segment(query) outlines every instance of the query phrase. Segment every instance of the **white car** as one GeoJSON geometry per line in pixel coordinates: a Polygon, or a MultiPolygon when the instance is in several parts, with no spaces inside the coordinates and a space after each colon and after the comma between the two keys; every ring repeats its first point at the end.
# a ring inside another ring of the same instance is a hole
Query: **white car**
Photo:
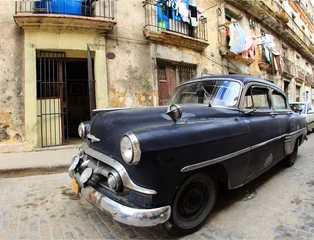
{"type": "Polygon", "coordinates": [[[291,109],[295,112],[305,116],[306,118],[307,126],[307,130],[310,131],[314,131],[314,108],[313,104],[304,102],[290,102],[291,109]]]}

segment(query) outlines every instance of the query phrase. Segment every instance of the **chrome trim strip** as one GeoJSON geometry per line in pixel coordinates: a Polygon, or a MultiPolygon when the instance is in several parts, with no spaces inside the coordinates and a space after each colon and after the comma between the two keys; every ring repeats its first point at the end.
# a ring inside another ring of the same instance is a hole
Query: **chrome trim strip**
{"type": "Polygon", "coordinates": [[[106,112],[121,110],[124,110],[131,109],[131,107],[124,107],[120,108],[103,108],[95,109],[92,111],[93,113],[106,112]]]}
{"type": "Polygon", "coordinates": [[[250,147],[252,148],[250,149],[254,150],[261,147],[266,145],[270,143],[278,140],[284,137],[283,136],[282,134],[281,136],[279,136],[277,137],[263,142],[255,145],[250,147]]]}
{"type": "Polygon", "coordinates": [[[212,159],[202,162],[186,166],[181,169],[181,172],[185,172],[195,170],[204,167],[220,162],[227,160],[242,154],[261,147],[272,142],[279,140],[283,138],[286,138],[285,141],[290,141],[289,138],[291,139],[291,136],[299,133],[305,130],[307,128],[302,128],[302,129],[286,134],[282,135],[272,139],[266,141],[244,149],[237,151],[233,153],[227,154],[227,155],[212,159]]]}
{"type": "Polygon", "coordinates": [[[166,206],[157,208],[149,209],[140,209],[128,207],[116,202],[104,195],[98,192],[91,187],[86,187],[81,190],[82,195],[89,203],[98,208],[102,211],[110,215],[115,220],[122,223],[129,225],[141,227],[145,227],[154,226],[158,224],[166,222],[170,218],[171,212],[171,206],[166,206]]]}
{"type": "Polygon", "coordinates": [[[87,138],[91,140],[92,143],[96,142],[100,142],[100,139],[91,134],[87,134],[87,138]]]}
{"type": "Polygon", "coordinates": [[[101,161],[109,165],[119,172],[120,175],[124,186],[137,192],[145,194],[152,195],[156,194],[158,193],[154,190],[149,189],[141,187],[137,185],[132,181],[123,165],[114,159],[106,155],[99,152],[88,147],[86,143],[84,143],[82,147],[84,149],[85,153],[95,158],[96,159],[101,161]]]}
{"type": "Polygon", "coordinates": [[[250,147],[243,149],[233,153],[223,156],[209,160],[200,163],[189,165],[181,169],[181,172],[185,172],[190,171],[210,165],[223,161],[224,161],[242,154],[247,152],[251,150],[251,147],[250,147]]]}

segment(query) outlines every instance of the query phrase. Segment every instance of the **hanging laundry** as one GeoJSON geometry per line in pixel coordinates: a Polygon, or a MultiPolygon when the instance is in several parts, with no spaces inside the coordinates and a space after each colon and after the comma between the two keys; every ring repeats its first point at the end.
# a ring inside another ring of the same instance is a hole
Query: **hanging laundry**
{"type": "Polygon", "coordinates": [[[253,39],[254,40],[250,43],[251,45],[248,49],[243,51],[242,56],[242,57],[250,60],[253,61],[255,60],[255,40],[253,39]]]}
{"type": "Polygon", "coordinates": [[[275,75],[278,71],[281,76],[282,74],[281,62],[280,55],[281,55],[279,51],[276,51],[272,49],[271,51],[270,49],[270,51],[272,55],[272,74],[275,75]]]}
{"type": "Polygon", "coordinates": [[[190,0],[189,9],[190,13],[191,25],[193,27],[197,27],[198,25],[197,13],[196,0],[190,0]]]}
{"type": "Polygon", "coordinates": [[[177,0],[177,8],[178,12],[182,18],[182,21],[189,23],[190,23],[189,14],[189,0],[177,0]]]}
{"type": "Polygon", "coordinates": [[[244,49],[244,51],[248,51],[249,47],[250,49],[252,45],[253,45],[255,41],[251,36],[250,34],[246,34],[245,44],[244,49]]]}
{"type": "Polygon", "coordinates": [[[268,48],[271,49],[275,47],[275,41],[274,43],[275,38],[271,35],[269,34],[265,34],[265,35],[261,40],[261,44],[262,42],[263,46],[268,48]]]}
{"type": "Polygon", "coordinates": [[[275,75],[278,71],[281,76],[282,74],[282,70],[280,60],[280,55],[278,55],[272,54],[272,60],[273,64],[272,65],[271,74],[275,75]]]}
{"type": "Polygon", "coordinates": [[[158,27],[158,31],[167,30],[169,30],[169,8],[166,3],[168,3],[165,0],[157,2],[157,15],[158,27]]]}
{"type": "Polygon", "coordinates": [[[236,54],[237,54],[241,53],[244,49],[245,45],[246,36],[245,32],[240,25],[236,23],[232,23],[231,25],[230,23],[230,42],[229,40],[230,51],[236,54]]]}

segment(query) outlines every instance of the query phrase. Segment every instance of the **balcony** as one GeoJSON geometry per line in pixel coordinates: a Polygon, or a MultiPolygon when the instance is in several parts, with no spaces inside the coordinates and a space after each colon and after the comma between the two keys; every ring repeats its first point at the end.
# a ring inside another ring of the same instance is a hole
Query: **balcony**
{"type": "Polygon", "coordinates": [[[207,30],[207,20],[205,17],[201,17],[198,21],[198,27],[193,27],[189,24],[183,21],[181,17],[176,14],[172,9],[165,6],[161,6],[162,2],[150,1],[145,1],[143,6],[145,10],[145,25],[143,33],[149,39],[157,42],[174,45],[182,47],[186,47],[198,51],[202,51],[209,45],[208,41],[207,30]],[[167,7],[167,11],[162,11],[163,7],[167,7]]]}
{"type": "Polygon", "coordinates": [[[273,0],[264,0],[266,1],[256,0],[252,1],[248,0],[241,1],[235,0],[225,0],[229,3],[244,11],[258,19],[261,23],[279,35],[289,43],[295,47],[300,53],[310,61],[314,61],[314,54],[310,48],[314,44],[307,36],[300,27],[296,24],[291,16],[284,10],[280,4],[273,0]]]}
{"type": "Polygon", "coordinates": [[[271,66],[268,62],[265,56],[264,49],[262,45],[260,45],[257,47],[258,55],[258,65],[261,71],[262,70],[268,72],[266,73],[271,73],[271,66]]]}
{"type": "Polygon", "coordinates": [[[219,32],[221,41],[219,49],[220,55],[224,58],[238,62],[244,64],[249,65],[253,63],[254,61],[254,59],[253,58],[249,58],[247,52],[244,51],[240,53],[236,54],[230,50],[231,48],[229,45],[230,39],[229,32],[229,25],[230,24],[227,23],[219,25],[219,32]]]}
{"type": "Polygon", "coordinates": [[[304,5],[304,1],[300,0],[293,0],[295,1],[290,1],[291,5],[295,11],[299,12],[300,14],[300,16],[304,22],[308,23],[313,25],[313,19],[312,21],[311,11],[304,5]]]}
{"type": "Polygon", "coordinates": [[[288,60],[288,59],[283,57],[282,60],[283,60],[282,63],[281,68],[282,66],[282,72],[283,77],[284,77],[291,80],[295,75],[295,66],[292,61],[288,60]]]}
{"type": "Polygon", "coordinates": [[[302,68],[298,66],[296,66],[296,70],[297,74],[296,77],[301,80],[304,81],[305,81],[305,70],[302,68]]]}
{"type": "Polygon", "coordinates": [[[309,83],[313,85],[314,83],[314,79],[312,74],[308,73],[307,72],[305,76],[305,80],[308,84],[309,83]]]}
{"type": "Polygon", "coordinates": [[[115,0],[45,0],[39,1],[31,0],[15,1],[15,13],[14,18],[19,27],[26,28],[58,29],[69,30],[99,31],[104,32],[110,31],[116,25],[115,14],[115,0]]]}

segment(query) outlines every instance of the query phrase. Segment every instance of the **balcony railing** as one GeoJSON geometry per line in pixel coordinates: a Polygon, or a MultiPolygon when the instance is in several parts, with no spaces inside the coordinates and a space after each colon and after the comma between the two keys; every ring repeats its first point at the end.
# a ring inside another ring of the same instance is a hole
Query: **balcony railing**
{"type": "Polygon", "coordinates": [[[206,41],[208,40],[207,27],[207,19],[203,17],[203,18],[198,19],[198,27],[192,27],[189,23],[185,22],[176,14],[174,9],[168,8],[165,12],[160,9],[167,6],[160,6],[161,2],[151,1],[144,1],[145,15],[145,28],[150,28],[157,32],[163,32],[161,31],[171,32],[179,34],[206,41]]]}
{"type": "Polygon", "coordinates": [[[258,63],[260,70],[266,71],[266,72],[270,73],[271,71],[271,66],[267,60],[265,55],[265,51],[263,45],[258,45],[256,49],[257,49],[258,57],[257,55],[258,59],[258,63]]]}
{"type": "Polygon", "coordinates": [[[295,76],[295,66],[293,62],[284,57],[282,59],[282,68],[283,74],[290,75],[292,79],[293,76],[295,76]]]}
{"type": "Polygon", "coordinates": [[[296,66],[297,77],[300,79],[305,80],[305,70],[302,68],[298,66],[296,66]]]}
{"type": "Polygon", "coordinates": [[[98,17],[114,19],[115,17],[115,0],[44,0],[40,1],[30,0],[25,0],[21,1],[15,1],[15,14],[33,13],[34,14],[45,14],[68,15],[80,16],[91,17],[98,17]]]}
{"type": "Polygon", "coordinates": [[[305,78],[306,82],[310,83],[314,83],[314,79],[312,74],[308,73],[306,73],[305,78]]]}
{"type": "MultiPolygon", "coordinates": [[[[296,24],[294,20],[289,14],[278,2],[274,1],[272,1],[272,4],[276,4],[276,8],[279,14],[280,12],[285,14],[285,18],[287,18],[287,24],[295,33],[300,39],[302,41],[306,44],[307,47],[310,47],[310,44],[313,44],[312,40],[308,38],[305,32],[296,24]]],[[[265,4],[271,4],[267,1],[264,1],[265,4]]]]}
{"type": "Polygon", "coordinates": [[[295,23],[293,19],[289,14],[277,1],[273,0],[257,0],[251,1],[247,0],[243,1],[233,0],[226,0],[227,2],[232,4],[238,8],[244,11],[258,19],[264,25],[275,32],[292,45],[305,57],[311,61],[314,61],[314,55],[311,51],[311,47],[314,46],[313,40],[310,39],[299,26],[295,23]]]}

